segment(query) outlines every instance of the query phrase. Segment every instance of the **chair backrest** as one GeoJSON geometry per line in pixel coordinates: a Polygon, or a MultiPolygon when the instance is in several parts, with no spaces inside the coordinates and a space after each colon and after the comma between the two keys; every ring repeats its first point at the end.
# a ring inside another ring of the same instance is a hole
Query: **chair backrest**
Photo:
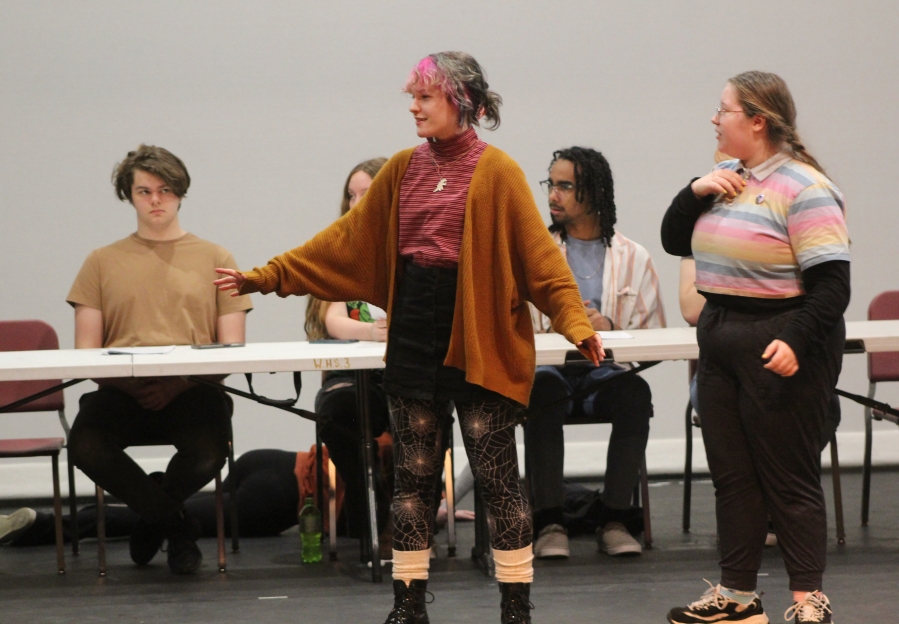
{"type": "MultiPolygon", "coordinates": [[[[59,349],[58,335],[49,324],[39,320],[16,320],[14,321],[0,321],[0,351],[26,351],[59,349]]],[[[59,384],[60,380],[37,380],[35,381],[14,381],[0,382],[0,406],[6,405],[20,399],[42,391],[59,384]]],[[[20,412],[57,411],[64,408],[64,393],[60,391],[22,406],[15,411],[20,412]]]]}
{"type": "MultiPolygon", "coordinates": [[[[885,353],[868,353],[868,376],[870,382],[893,381],[899,380],[899,352],[889,352],[885,353]]],[[[868,320],[899,320],[899,291],[893,291],[884,291],[873,298],[868,309],[868,320]]]]}

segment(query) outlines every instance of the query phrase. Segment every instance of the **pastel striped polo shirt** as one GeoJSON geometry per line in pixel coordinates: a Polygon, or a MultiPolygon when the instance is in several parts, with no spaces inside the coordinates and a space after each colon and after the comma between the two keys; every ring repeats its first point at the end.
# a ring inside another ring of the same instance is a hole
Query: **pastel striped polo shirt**
{"type": "Polygon", "coordinates": [[[836,260],[849,261],[850,257],[843,196],[839,190],[824,174],[781,152],[752,170],[744,170],[739,160],[724,161],[715,168],[740,171],[746,180],[746,188],[730,203],[719,197],[709,210],[701,215],[694,228],[692,247],[696,265],[696,286],[699,291],[729,295],[772,299],[796,297],[804,294],[801,272],[820,263],[836,260]]]}

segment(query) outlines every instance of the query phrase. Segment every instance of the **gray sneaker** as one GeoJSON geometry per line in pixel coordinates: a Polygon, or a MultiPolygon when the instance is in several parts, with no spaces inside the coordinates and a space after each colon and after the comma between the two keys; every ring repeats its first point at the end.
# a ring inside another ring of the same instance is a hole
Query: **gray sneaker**
{"type": "Polygon", "coordinates": [[[0,544],[6,544],[11,542],[17,537],[26,532],[35,522],[37,515],[34,509],[28,508],[22,508],[7,516],[0,515],[0,544]]]}
{"type": "Polygon", "coordinates": [[[540,559],[557,559],[569,557],[569,542],[567,530],[559,524],[550,524],[542,529],[533,545],[534,557],[540,559]]]}
{"type": "Polygon", "coordinates": [[[618,522],[608,522],[605,526],[597,529],[597,539],[600,550],[612,556],[636,556],[642,554],[642,547],[630,534],[622,523],[618,522]]]}

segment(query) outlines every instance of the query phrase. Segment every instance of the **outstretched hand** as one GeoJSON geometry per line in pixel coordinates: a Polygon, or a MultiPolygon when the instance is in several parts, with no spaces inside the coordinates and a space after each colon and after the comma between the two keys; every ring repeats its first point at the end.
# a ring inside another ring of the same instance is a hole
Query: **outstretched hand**
{"type": "Polygon", "coordinates": [[[594,364],[598,366],[600,362],[604,359],[605,354],[599,334],[595,334],[581,341],[576,344],[578,350],[594,364]]]}
{"type": "Polygon", "coordinates": [[[220,291],[225,291],[234,290],[231,294],[232,298],[240,295],[239,291],[241,287],[246,281],[246,277],[240,272],[232,269],[222,268],[215,268],[216,272],[225,276],[213,282],[220,291]]]}

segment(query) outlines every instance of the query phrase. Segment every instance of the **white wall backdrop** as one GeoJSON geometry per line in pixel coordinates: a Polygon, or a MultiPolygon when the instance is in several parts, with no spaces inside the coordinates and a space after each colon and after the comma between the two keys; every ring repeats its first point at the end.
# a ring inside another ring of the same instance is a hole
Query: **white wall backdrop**
{"type": "MultiPolygon", "coordinates": [[[[393,153],[418,142],[401,87],[411,66],[427,53],[448,49],[468,50],[485,66],[491,86],[504,97],[501,129],[481,136],[511,154],[523,168],[542,207],[539,185],[554,149],[577,143],[604,151],[615,173],[620,231],[648,247],[659,269],[670,325],[682,325],[677,305],[677,260],[663,254],[658,233],[661,216],[676,191],[711,167],[715,144],[709,120],[727,77],[750,68],[777,72],[787,80],[797,101],[800,129],[808,145],[846,194],[853,245],[853,300],[846,318],[861,321],[874,294],[897,287],[899,213],[892,202],[895,165],[891,148],[899,137],[898,13],[890,0],[848,3],[839,0],[737,3],[582,0],[574,1],[341,2],[165,0],[143,2],[6,0],[0,2],[0,260],[3,266],[0,318],[43,318],[59,331],[63,347],[73,346],[72,310],[63,300],[87,252],[130,234],[135,226],[131,206],[116,201],[109,179],[113,165],[141,141],[166,147],[185,160],[194,181],[181,213],[185,229],[230,248],[242,267],[250,267],[305,241],[335,218],[345,173],[361,159],[393,153]]],[[[684,363],[666,363],[648,372],[656,407],[649,459],[655,470],[675,470],[681,462],[687,372],[684,363]]],[[[235,427],[237,452],[260,447],[302,449],[313,443],[310,423],[238,399],[235,427]]],[[[250,341],[302,340],[303,300],[255,297],[247,328],[250,341]]],[[[588,427],[571,433],[570,472],[596,472],[609,429],[588,427]]],[[[0,498],[49,491],[43,471],[30,486],[31,466],[0,466],[0,498]]],[[[53,415],[2,417],[0,435],[42,435],[56,430],[53,415]]],[[[861,409],[844,403],[844,462],[860,462],[861,409]]],[[[849,356],[840,386],[853,391],[866,391],[863,356],[849,356]]],[[[896,461],[895,428],[878,427],[884,437],[874,444],[881,461],[896,461]]],[[[258,381],[262,392],[287,395],[291,389],[287,374],[258,381]]],[[[72,417],[90,383],[66,391],[72,417]]],[[[318,381],[308,374],[302,404],[310,407],[318,381]]],[[[158,465],[164,454],[156,448],[136,452],[158,465]]],[[[899,400],[899,392],[884,390],[884,398],[899,400]]]]}

